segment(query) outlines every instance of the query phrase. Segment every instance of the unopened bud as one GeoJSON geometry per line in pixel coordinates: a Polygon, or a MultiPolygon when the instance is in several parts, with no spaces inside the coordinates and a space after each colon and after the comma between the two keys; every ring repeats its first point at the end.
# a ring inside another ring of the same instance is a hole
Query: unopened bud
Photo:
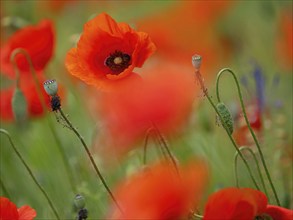
{"type": "Polygon", "coordinates": [[[45,90],[48,95],[53,96],[57,94],[58,90],[58,85],[56,81],[57,80],[52,79],[54,80],[46,80],[43,85],[45,90]]]}
{"type": "Polygon", "coordinates": [[[223,120],[222,124],[223,123],[224,125],[222,126],[226,126],[228,130],[230,135],[233,133],[233,120],[231,114],[229,110],[224,103],[218,103],[216,107],[219,113],[219,114],[223,120]]]}
{"type": "Polygon", "coordinates": [[[77,194],[74,199],[74,203],[77,209],[83,209],[85,206],[85,201],[84,197],[78,194],[77,194]]]}
{"type": "Polygon", "coordinates": [[[27,102],[25,97],[22,91],[18,88],[17,87],[13,95],[12,100],[12,109],[14,116],[15,120],[19,122],[24,121],[27,117],[27,102]]]}
{"type": "Polygon", "coordinates": [[[196,54],[192,56],[192,64],[196,69],[200,69],[202,59],[203,58],[199,55],[196,54]]]}

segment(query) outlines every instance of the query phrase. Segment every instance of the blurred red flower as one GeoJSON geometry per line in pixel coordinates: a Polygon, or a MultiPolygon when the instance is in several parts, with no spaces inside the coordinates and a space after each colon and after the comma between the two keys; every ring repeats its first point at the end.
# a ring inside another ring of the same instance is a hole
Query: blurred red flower
{"type": "Polygon", "coordinates": [[[214,220],[218,219],[233,220],[254,220],[257,216],[261,216],[270,215],[275,220],[285,220],[291,218],[286,218],[293,215],[293,211],[280,207],[267,205],[268,200],[264,193],[250,188],[227,188],[219,191],[211,195],[208,199],[207,203],[205,207],[204,216],[203,220],[214,220]]]}
{"type": "MultiPolygon", "coordinates": [[[[31,57],[34,68],[38,71],[43,70],[46,65],[52,56],[55,42],[55,35],[52,22],[49,20],[42,20],[38,25],[34,26],[30,25],[23,28],[14,33],[8,40],[5,44],[1,46],[0,53],[1,74],[5,75],[11,79],[15,79],[15,74],[10,58],[12,51],[17,48],[22,48],[26,50],[31,57]]],[[[17,55],[16,58],[17,65],[21,72],[28,73],[29,69],[29,66],[27,61],[23,55],[17,55]]]]}
{"type": "Polygon", "coordinates": [[[205,61],[202,65],[201,69],[203,73],[206,73],[205,78],[208,79],[209,72],[215,72],[223,66],[223,64],[227,63],[227,47],[221,42],[221,38],[219,35],[219,29],[217,29],[217,23],[220,19],[231,7],[235,3],[232,1],[174,1],[167,7],[149,15],[140,20],[137,25],[139,28],[143,27],[146,32],[150,34],[158,49],[157,55],[172,62],[181,63],[187,63],[190,67],[190,72],[194,70],[190,62],[191,58],[194,53],[200,54],[205,61]]]}
{"type": "Polygon", "coordinates": [[[2,197],[0,197],[0,219],[3,220],[33,220],[36,216],[36,211],[29,206],[27,205],[23,206],[18,209],[17,208],[15,204],[11,202],[8,198],[2,197]]]}
{"type": "Polygon", "coordinates": [[[154,66],[149,70],[145,70],[147,73],[143,80],[130,83],[113,93],[103,94],[99,101],[100,107],[100,119],[105,127],[103,128],[104,134],[99,137],[99,142],[98,146],[107,146],[107,154],[112,150],[116,152],[128,150],[135,142],[144,138],[147,130],[155,124],[161,132],[168,135],[181,130],[187,120],[192,108],[195,96],[194,81],[192,74],[187,74],[181,66],[166,64],[154,66]]]}
{"type": "MultiPolygon", "coordinates": [[[[251,135],[248,127],[246,124],[244,117],[243,117],[240,112],[237,116],[233,136],[235,139],[236,143],[240,146],[249,146],[253,145],[254,141],[252,136],[251,135]]],[[[263,129],[262,114],[257,103],[250,103],[252,104],[247,104],[246,109],[247,117],[249,121],[251,127],[257,136],[260,137],[263,129]]]]}
{"type": "Polygon", "coordinates": [[[179,169],[180,177],[174,172],[174,168],[172,165],[165,163],[155,165],[129,178],[126,182],[119,186],[115,195],[123,211],[123,214],[117,209],[111,210],[111,214],[110,218],[117,219],[183,219],[187,218],[190,211],[195,208],[198,204],[202,193],[207,181],[207,168],[205,163],[201,161],[197,161],[179,169]]]}
{"type": "Polygon", "coordinates": [[[84,25],[84,29],[76,48],[72,48],[67,54],[65,64],[69,72],[76,77],[82,80],[88,84],[93,85],[102,90],[108,90],[114,87],[122,81],[120,80],[133,74],[132,70],[136,67],[141,67],[145,61],[155,50],[155,46],[148,35],[143,32],[137,32],[131,28],[127,23],[118,23],[112,19],[109,15],[102,13],[84,25]]]}
{"type": "Polygon", "coordinates": [[[279,32],[280,34],[278,39],[277,40],[277,44],[278,54],[281,58],[276,59],[282,64],[284,68],[285,68],[289,70],[293,70],[293,18],[292,9],[292,5],[291,3],[291,7],[287,7],[286,9],[282,11],[279,26],[279,32]],[[287,9],[290,8],[290,10],[287,9]]]}
{"type": "MultiPolygon", "coordinates": [[[[2,76],[5,81],[11,81],[7,87],[1,87],[0,94],[1,101],[0,106],[0,116],[1,120],[9,121],[13,121],[14,119],[12,111],[12,101],[14,92],[16,87],[15,84],[17,77],[12,64],[10,61],[10,57],[14,49],[21,48],[26,50],[30,57],[33,65],[37,73],[37,78],[42,89],[42,84],[45,79],[43,72],[43,70],[53,54],[55,38],[55,34],[52,22],[48,20],[43,20],[36,26],[27,26],[14,33],[3,46],[0,50],[0,71],[2,76]]],[[[20,85],[20,89],[24,95],[28,106],[28,116],[30,117],[41,116],[45,111],[42,107],[30,69],[28,62],[23,54],[20,53],[15,56],[17,66],[20,71],[20,75],[19,79],[20,85]]],[[[43,90],[42,91],[47,105],[49,108],[49,98],[43,90]]]]}
{"type": "Polygon", "coordinates": [[[286,220],[293,219],[293,211],[282,207],[270,205],[268,205],[265,212],[267,214],[274,220],[286,220]]]}

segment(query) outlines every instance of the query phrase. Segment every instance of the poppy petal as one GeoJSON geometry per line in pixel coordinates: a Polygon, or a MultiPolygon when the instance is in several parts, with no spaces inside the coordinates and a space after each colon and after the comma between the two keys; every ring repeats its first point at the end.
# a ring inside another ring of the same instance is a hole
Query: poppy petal
{"type": "Polygon", "coordinates": [[[18,209],[19,216],[19,220],[33,220],[36,216],[37,215],[36,211],[29,206],[27,205],[25,205],[18,209]]]}
{"type": "MultiPolygon", "coordinates": [[[[33,65],[36,70],[42,70],[48,62],[52,56],[55,41],[54,36],[54,31],[52,22],[49,20],[42,20],[38,25],[34,26],[29,25],[17,31],[0,50],[1,72],[13,80],[15,77],[15,73],[12,65],[10,61],[10,57],[13,50],[17,48],[22,48],[26,50],[30,56],[32,60],[33,65]]],[[[26,72],[29,70],[29,66],[24,56],[20,54],[16,56],[16,61],[18,66],[20,70],[26,72]]]]}
{"type": "Polygon", "coordinates": [[[16,205],[9,200],[9,199],[4,197],[0,197],[0,219],[3,220],[18,220],[19,218],[19,214],[18,214],[16,205]]]}
{"type": "Polygon", "coordinates": [[[265,212],[267,214],[275,220],[286,220],[293,219],[293,210],[291,210],[281,207],[272,205],[268,205],[265,212]]]}

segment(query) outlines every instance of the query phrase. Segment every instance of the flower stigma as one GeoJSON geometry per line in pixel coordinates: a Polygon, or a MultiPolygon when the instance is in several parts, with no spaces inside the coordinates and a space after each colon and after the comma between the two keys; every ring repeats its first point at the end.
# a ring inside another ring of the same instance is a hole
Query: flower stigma
{"type": "Polygon", "coordinates": [[[109,55],[105,61],[105,65],[111,69],[113,75],[117,75],[124,71],[130,64],[131,56],[127,54],[120,51],[115,51],[115,52],[109,55]]]}

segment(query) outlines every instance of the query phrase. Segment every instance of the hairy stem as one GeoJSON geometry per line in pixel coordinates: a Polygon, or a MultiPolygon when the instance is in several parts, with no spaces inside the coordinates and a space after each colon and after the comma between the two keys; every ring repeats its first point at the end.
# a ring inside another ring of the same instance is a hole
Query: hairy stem
{"type": "Polygon", "coordinates": [[[224,68],[219,72],[217,76],[216,87],[216,91],[218,102],[220,102],[219,85],[220,78],[224,72],[225,74],[226,72],[231,74],[236,84],[240,101],[241,106],[244,117],[249,130],[253,138],[256,145],[262,162],[267,178],[268,179],[273,192],[275,198],[278,205],[280,206],[280,201],[279,199],[273,183],[269,172],[265,161],[264,156],[260,147],[259,143],[253,130],[249,122],[245,108],[243,100],[243,98],[238,80],[235,74],[232,70],[228,68],[224,68]]]}
{"type": "MultiPolygon", "coordinates": [[[[268,198],[268,193],[264,182],[263,175],[262,175],[258,160],[257,160],[256,156],[252,150],[253,149],[251,149],[247,147],[243,146],[238,149],[241,151],[241,152],[245,150],[246,150],[251,153],[257,166],[257,168],[261,181],[262,185],[266,195],[267,195],[268,198]]],[[[236,178],[236,186],[239,187],[238,175],[237,166],[237,160],[239,155],[237,151],[234,158],[235,180],[236,178]]]]}
{"type": "Polygon", "coordinates": [[[212,106],[217,114],[227,134],[235,149],[236,150],[243,161],[246,167],[253,182],[255,186],[258,190],[260,189],[254,177],[246,159],[245,159],[243,155],[239,149],[226,124],[223,118],[219,112],[216,106],[211,98],[208,94],[208,91],[204,84],[202,77],[199,70],[197,68],[195,73],[202,90],[204,94],[207,98],[209,102],[212,106]]]}
{"type": "Polygon", "coordinates": [[[116,199],[108,186],[105,180],[97,166],[86,144],[83,138],[72,124],[63,112],[61,108],[58,109],[62,117],[69,127],[75,134],[78,138],[82,144],[93,166],[96,173],[101,181],[103,185],[114,202],[121,212],[122,212],[122,210],[116,199]]]}
{"type": "MultiPolygon", "coordinates": [[[[38,97],[39,97],[44,112],[47,108],[43,94],[41,88],[40,83],[37,77],[37,74],[33,66],[30,56],[26,50],[21,48],[16,48],[18,49],[13,50],[10,59],[13,65],[17,78],[17,86],[19,89],[20,83],[20,72],[17,65],[15,60],[15,56],[18,54],[22,54],[26,59],[29,64],[30,70],[30,72],[32,75],[36,89],[38,97]]],[[[74,183],[75,182],[73,176],[68,160],[62,146],[61,141],[57,134],[55,127],[50,117],[46,117],[48,125],[52,133],[57,145],[57,147],[62,158],[65,169],[68,176],[70,185],[73,192],[76,192],[76,187],[74,183]]]]}

